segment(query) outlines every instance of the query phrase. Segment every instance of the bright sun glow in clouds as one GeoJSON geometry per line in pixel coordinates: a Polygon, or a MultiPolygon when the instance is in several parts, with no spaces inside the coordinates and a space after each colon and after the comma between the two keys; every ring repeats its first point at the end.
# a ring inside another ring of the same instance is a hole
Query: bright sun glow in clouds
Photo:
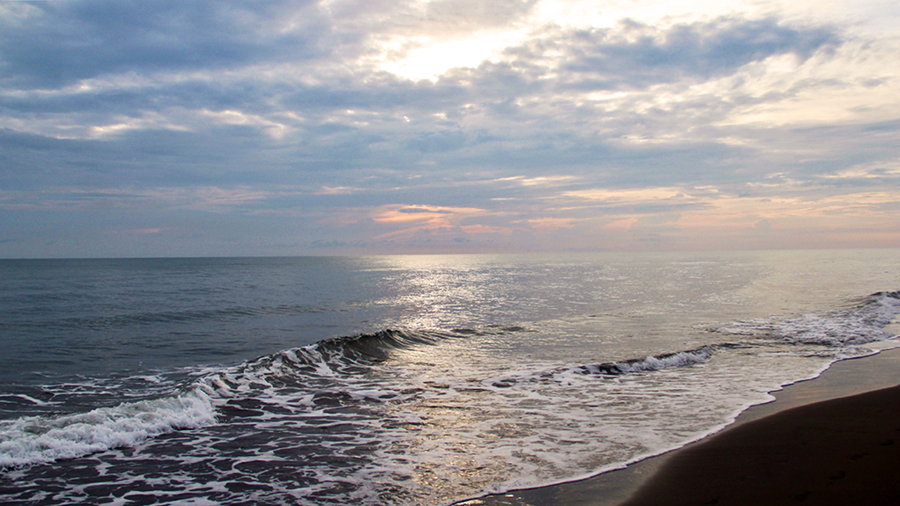
{"type": "Polygon", "coordinates": [[[521,40],[525,35],[520,32],[507,32],[481,35],[477,35],[467,39],[443,41],[422,40],[421,46],[408,52],[403,59],[384,63],[381,68],[396,75],[413,80],[427,79],[434,80],[441,75],[454,68],[473,68],[485,61],[495,59],[503,49],[521,40]]]}

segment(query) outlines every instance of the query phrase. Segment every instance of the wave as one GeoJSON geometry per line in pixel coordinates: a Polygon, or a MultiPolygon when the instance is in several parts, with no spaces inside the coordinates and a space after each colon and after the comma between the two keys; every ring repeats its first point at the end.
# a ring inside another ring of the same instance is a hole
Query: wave
{"type": "MultiPolygon", "coordinates": [[[[449,340],[472,339],[480,336],[528,332],[524,327],[496,327],[474,329],[434,330],[383,330],[379,332],[327,339],[314,344],[266,355],[233,367],[195,370],[188,374],[191,378],[178,387],[171,383],[160,385],[154,396],[94,409],[84,413],[31,416],[0,422],[0,469],[44,463],[137,444],[142,440],[178,430],[206,427],[228,419],[246,406],[274,406],[286,413],[338,405],[361,409],[364,402],[395,402],[443,394],[427,384],[398,381],[393,369],[380,367],[402,350],[438,345],[449,340]]],[[[616,377],[697,365],[709,361],[718,347],[766,345],[770,341],[831,346],[834,357],[856,345],[895,337],[884,329],[900,312],[900,292],[879,292],[864,298],[848,308],[793,317],[772,317],[719,324],[708,329],[718,333],[748,337],[740,343],[717,343],[693,349],[614,362],[582,363],[549,370],[526,372],[515,377],[472,378],[463,381],[480,383],[472,387],[533,389],[528,383],[550,381],[565,384],[578,376],[616,377]]],[[[51,400],[31,396],[2,399],[6,403],[45,403],[51,400]]]]}
{"type": "Polygon", "coordinates": [[[612,362],[579,366],[573,371],[585,374],[611,376],[660,370],[677,367],[681,367],[704,363],[709,360],[712,355],[712,347],[707,345],[697,349],[646,357],[642,359],[636,359],[619,362],[612,362]]]}
{"type": "Polygon", "coordinates": [[[305,359],[314,362],[319,362],[323,360],[329,363],[334,363],[335,359],[355,364],[373,364],[385,361],[389,358],[392,352],[413,347],[419,345],[432,345],[442,340],[463,336],[459,334],[443,333],[434,331],[430,332],[421,331],[417,332],[386,329],[372,334],[362,334],[354,336],[327,339],[302,349],[305,359]]]}
{"type": "MultiPolygon", "coordinates": [[[[394,352],[414,347],[434,345],[448,339],[466,339],[476,335],[492,335],[528,331],[520,327],[490,327],[481,330],[463,329],[436,331],[384,330],[374,333],[327,339],[311,345],[270,354],[233,367],[192,371],[193,379],[167,394],[134,402],[124,402],[112,407],[102,407],[83,413],[52,416],[33,416],[0,422],[0,468],[18,467],[78,457],[115,448],[133,446],[146,439],[179,430],[202,428],[247,412],[245,405],[298,412],[311,407],[321,408],[338,404],[359,406],[364,402],[403,401],[423,395],[423,390],[402,388],[395,382],[374,382],[367,373],[390,358],[394,352]]],[[[566,373],[605,375],[616,375],[652,371],[704,362],[711,356],[711,348],[704,347],[694,350],[648,357],[638,360],[582,365],[511,381],[546,381],[549,375],[564,383],[566,373]]],[[[482,382],[485,386],[502,386],[502,382],[487,379],[482,382]]]]}
{"type": "MultiPolygon", "coordinates": [[[[183,429],[201,428],[215,424],[219,415],[229,412],[229,400],[237,396],[252,397],[284,397],[283,387],[291,387],[300,392],[298,406],[305,404],[301,399],[330,398],[347,385],[335,380],[342,378],[359,378],[367,370],[388,359],[394,351],[425,344],[433,344],[443,339],[466,337],[466,333],[385,330],[374,333],[327,339],[312,345],[267,355],[234,367],[191,371],[192,380],[181,386],[152,398],[94,409],[85,413],[30,416],[0,422],[0,469],[52,462],[56,460],[74,458],[115,448],[132,446],[148,438],[183,429]]],[[[18,397],[7,401],[38,400],[18,397]]],[[[368,397],[378,397],[373,392],[368,397]]]]}
{"type": "Polygon", "coordinates": [[[182,429],[195,428],[212,424],[215,420],[215,409],[209,397],[198,388],[177,395],[158,399],[119,404],[115,407],[95,409],[85,413],[55,417],[26,417],[15,420],[0,422],[0,469],[51,462],[60,459],[73,458],[118,447],[131,446],[147,438],[182,429]]]}
{"type": "Polygon", "coordinates": [[[323,378],[357,375],[380,363],[387,360],[397,351],[421,345],[431,345],[446,339],[468,337],[460,333],[432,331],[410,331],[386,329],[375,333],[346,336],[326,339],[304,347],[287,350],[264,356],[241,365],[237,374],[248,374],[267,371],[281,377],[289,375],[305,378],[312,376],[323,378]]]}
{"type": "MultiPolygon", "coordinates": [[[[374,333],[328,339],[302,348],[284,351],[263,357],[243,365],[234,374],[218,375],[206,383],[220,395],[229,396],[243,385],[253,385],[257,389],[285,387],[293,383],[309,384],[318,380],[348,379],[358,376],[390,358],[391,354],[397,351],[421,345],[433,345],[448,339],[461,339],[479,335],[529,331],[521,327],[496,327],[483,330],[455,329],[450,332],[385,330],[374,333]]],[[[704,346],[700,348],[622,361],[580,365],[550,372],[539,373],[535,376],[544,378],[563,372],[611,376],[654,371],[703,363],[712,356],[713,350],[712,346],[704,346]]],[[[486,382],[520,381],[525,378],[501,380],[494,379],[486,382]]]]}
{"type": "Polygon", "coordinates": [[[399,351],[420,346],[435,345],[443,341],[470,338],[474,336],[505,334],[519,332],[528,332],[526,328],[511,326],[493,326],[481,330],[467,329],[455,329],[451,331],[429,330],[397,330],[387,329],[372,333],[326,339],[304,347],[287,350],[264,356],[244,364],[239,368],[238,374],[255,374],[267,372],[284,379],[291,375],[304,379],[345,377],[358,375],[390,359],[393,354],[399,351]]]}
{"type": "Polygon", "coordinates": [[[650,356],[622,361],[591,364],[581,364],[521,375],[517,377],[495,377],[481,381],[485,386],[496,388],[509,388],[515,385],[534,383],[546,384],[548,382],[569,385],[575,378],[585,376],[597,376],[601,378],[614,378],[632,374],[650,373],[672,368],[687,367],[707,362],[713,355],[713,346],[708,345],[696,349],[650,356]]]}
{"type": "Polygon", "coordinates": [[[743,320],[710,327],[708,330],[723,334],[745,336],[760,339],[772,339],[795,344],[807,344],[828,346],[838,348],[857,346],[892,338],[896,336],[884,329],[900,312],[900,290],[892,292],[877,292],[866,297],[850,308],[831,311],[810,313],[796,317],[777,316],[773,317],[743,320]]]}

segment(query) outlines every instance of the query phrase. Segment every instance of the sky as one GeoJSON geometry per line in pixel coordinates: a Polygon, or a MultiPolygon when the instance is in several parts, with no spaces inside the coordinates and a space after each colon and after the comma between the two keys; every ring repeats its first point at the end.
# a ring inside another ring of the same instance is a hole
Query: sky
{"type": "Polygon", "coordinates": [[[238,2],[230,0],[0,0],[0,258],[332,255],[600,251],[654,251],[900,247],[900,4],[893,0],[699,0],[688,2],[634,0],[320,0],[238,2]]]}

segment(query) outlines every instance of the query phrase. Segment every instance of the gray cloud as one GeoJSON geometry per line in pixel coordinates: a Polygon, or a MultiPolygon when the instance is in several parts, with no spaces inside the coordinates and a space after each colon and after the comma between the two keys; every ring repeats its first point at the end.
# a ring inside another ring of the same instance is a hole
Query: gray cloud
{"type": "MultiPolygon", "coordinates": [[[[313,2],[105,2],[73,1],[8,5],[0,19],[0,217],[16,221],[16,241],[0,233],[0,244],[36,248],[21,220],[38,220],[41,234],[53,235],[50,209],[70,209],[67,220],[99,234],[112,229],[169,230],[140,236],[143,242],[179,237],[197,253],[190,227],[202,227],[206,238],[270,232],[274,238],[253,242],[287,248],[359,249],[362,245],[427,243],[429,228],[373,240],[404,226],[374,220],[378,212],[446,217],[441,244],[532,243],[533,222],[550,219],[547,229],[604,224],[630,214],[644,216],[635,227],[660,222],[668,227],[687,213],[711,209],[714,192],[703,190],[706,200],[607,203],[573,198],[567,192],[596,188],[715,187],[730,195],[768,196],[781,186],[859,188],[897,182],[897,121],[777,129],[727,121],[736,111],[787,102],[815,90],[841,90],[855,86],[851,79],[810,77],[759,89],[753,82],[767,59],[785,57],[799,67],[818,58],[825,62],[848,41],[837,26],[790,24],[778,18],[748,19],[738,16],[661,27],[625,20],[610,28],[572,29],[549,24],[538,29],[525,42],[474,68],[451,69],[435,80],[413,81],[379,70],[372,59],[391,36],[424,34],[451,39],[520,22],[534,9],[534,0],[487,4],[463,0],[432,2],[425,8],[411,2],[343,2],[326,7],[313,2]],[[100,216],[112,208],[123,216],[120,224],[100,216]],[[451,220],[464,207],[470,214],[451,220]],[[666,93],[679,99],[660,101],[666,93]]],[[[870,75],[864,85],[874,89],[891,85],[889,79],[870,75]]],[[[752,221],[777,231],[778,221],[756,217],[752,221]]],[[[574,240],[597,228],[565,232],[574,240]]],[[[390,54],[400,55],[418,44],[411,42],[390,54]]]]}
{"type": "MultiPolygon", "coordinates": [[[[608,90],[624,88],[641,88],[661,83],[668,83],[686,78],[705,79],[730,73],[742,66],[778,54],[794,54],[800,59],[806,59],[819,50],[839,44],[841,40],[833,28],[781,26],[776,18],[749,20],[738,18],[720,18],[713,21],[677,25],[663,30],[632,21],[624,21],[614,29],[569,30],[553,29],[520,47],[507,50],[507,54],[514,57],[513,61],[496,69],[499,74],[513,73],[530,76],[532,81],[548,73],[562,71],[566,73],[560,81],[560,86],[581,89],[608,90]]],[[[494,78],[489,73],[486,81],[494,78]]]]}
{"type": "Polygon", "coordinates": [[[109,74],[220,69],[283,58],[289,55],[294,61],[324,56],[329,47],[320,40],[329,28],[315,15],[314,2],[261,1],[250,4],[239,2],[180,2],[172,0],[124,0],[110,3],[94,0],[69,2],[32,2],[6,7],[19,15],[9,18],[0,34],[0,63],[6,82],[42,88],[63,86],[81,80],[109,74]],[[288,14],[303,24],[282,35],[277,29],[288,14]]]}

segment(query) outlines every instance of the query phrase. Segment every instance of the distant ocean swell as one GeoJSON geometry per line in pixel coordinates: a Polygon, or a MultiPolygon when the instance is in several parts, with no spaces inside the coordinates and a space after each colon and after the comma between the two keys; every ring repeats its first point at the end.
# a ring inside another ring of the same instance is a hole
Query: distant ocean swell
{"type": "MultiPolygon", "coordinates": [[[[123,328],[135,325],[169,324],[218,321],[226,322],[239,320],[244,317],[290,315],[327,312],[327,308],[314,306],[300,305],[277,305],[273,306],[235,306],[211,309],[178,310],[155,312],[102,315],[68,318],[51,321],[40,321],[34,324],[44,329],[100,329],[123,328]]],[[[43,303],[47,302],[48,296],[43,296],[43,303]]],[[[18,326],[28,326],[28,323],[19,323],[18,326]]],[[[102,313],[104,308],[98,308],[98,312],[102,313]]],[[[0,329],[4,324],[0,323],[0,329]]]]}
{"type": "MultiPolygon", "coordinates": [[[[506,367],[493,371],[466,368],[459,378],[443,372],[424,379],[415,373],[435,366],[426,360],[429,350],[471,339],[528,332],[526,328],[511,326],[443,331],[393,330],[323,340],[315,344],[271,354],[236,366],[183,376],[180,385],[162,381],[166,394],[77,413],[23,417],[0,422],[0,468],[11,470],[123,448],[138,447],[155,437],[181,430],[208,429],[219,435],[201,434],[186,453],[203,453],[208,446],[219,450],[218,458],[249,460],[255,470],[299,452],[310,476],[296,483],[306,488],[297,503],[339,503],[352,495],[365,504],[377,504],[389,494],[393,503],[417,502],[429,497],[429,451],[443,459],[454,457],[427,441],[446,423],[463,423],[466,414],[444,412],[475,401],[485,406],[500,404],[489,431],[475,438],[521,438],[540,455],[547,438],[536,439],[546,420],[537,418],[533,427],[511,422],[510,414],[518,409],[536,409],[552,395],[561,406],[571,403],[564,396],[580,399],[585,379],[597,381],[707,364],[721,351],[789,345],[788,352],[806,356],[828,356],[832,360],[871,353],[864,344],[894,337],[883,328],[900,313],[900,292],[879,292],[847,308],[796,316],[782,316],[706,325],[703,329],[728,339],[692,349],[620,361],[560,365],[530,364],[518,369],[506,367]],[[417,461],[405,453],[422,452],[417,461]],[[239,447],[252,441],[259,447],[239,447]]],[[[460,480],[471,480],[471,493],[517,485],[516,479],[493,472],[486,463],[513,456],[516,451],[502,446],[470,463],[475,471],[460,471],[460,480]]],[[[655,451],[651,445],[632,450],[609,450],[613,456],[598,462],[594,469],[610,465],[621,452],[620,462],[655,451]]],[[[564,477],[564,457],[545,453],[544,476],[564,477]]],[[[268,484],[253,496],[261,500],[284,492],[285,485],[268,484]]],[[[14,402],[52,404],[54,400],[21,394],[14,402]]],[[[461,482],[454,491],[432,496],[437,502],[448,501],[465,489],[461,482]]],[[[281,473],[272,482],[296,480],[296,474],[281,473]]],[[[452,436],[451,442],[463,448],[473,442],[452,436]]],[[[529,472],[527,458],[516,467],[517,472],[529,472]]],[[[586,447],[581,458],[597,450],[586,447]]],[[[559,429],[561,442],[568,433],[559,429]]]]}

